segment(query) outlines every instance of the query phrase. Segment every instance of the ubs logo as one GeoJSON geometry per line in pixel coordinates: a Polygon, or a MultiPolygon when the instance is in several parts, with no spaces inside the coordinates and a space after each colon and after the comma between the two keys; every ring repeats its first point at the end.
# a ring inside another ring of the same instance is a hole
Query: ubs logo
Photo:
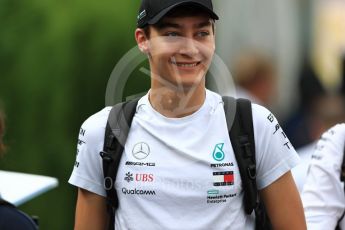
{"type": "Polygon", "coordinates": [[[128,182],[129,183],[133,181],[142,182],[153,182],[154,180],[154,175],[152,174],[142,173],[138,173],[134,175],[132,174],[134,173],[128,172],[124,178],[124,180],[128,182]]]}
{"type": "Polygon", "coordinates": [[[136,144],[135,144],[133,148],[132,153],[135,158],[139,160],[142,160],[146,158],[150,153],[150,149],[148,145],[144,142],[140,142],[136,144]]]}

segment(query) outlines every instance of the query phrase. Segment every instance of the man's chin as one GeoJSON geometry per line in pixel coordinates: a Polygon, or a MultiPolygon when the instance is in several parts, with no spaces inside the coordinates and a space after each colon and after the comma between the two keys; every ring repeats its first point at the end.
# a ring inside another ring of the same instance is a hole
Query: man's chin
{"type": "Polygon", "coordinates": [[[193,84],[193,83],[197,85],[204,79],[205,73],[204,71],[197,71],[199,72],[181,73],[180,73],[176,76],[174,76],[175,81],[177,82],[181,82],[181,84],[185,83],[186,84],[193,84]]]}
{"type": "Polygon", "coordinates": [[[194,89],[195,88],[200,87],[201,84],[204,84],[204,82],[203,78],[195,79],[187,79],[185,78],[180,81],[175,81],[173,84],[178,88],[176,89],[181,89],[185,91],[188,90],[194,89]]]}

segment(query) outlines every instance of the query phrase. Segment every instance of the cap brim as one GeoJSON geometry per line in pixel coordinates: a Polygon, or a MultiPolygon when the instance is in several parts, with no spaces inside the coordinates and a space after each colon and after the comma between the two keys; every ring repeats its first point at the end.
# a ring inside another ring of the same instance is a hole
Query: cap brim
{"type": "Polygon", "coordinates": [[[218,20],[220,18],[214,12],[207,7],[200,3],[195,1],[186,1],[188,2],[183,2],[177,3],[163,10],[158,14],[148,21],[148,24],[155,24],[160,20],[169,12],[173,9],[180,6],[185,5],[192,5],[197,6],[204,10],[209,14],[212,19],[218,20]]]}

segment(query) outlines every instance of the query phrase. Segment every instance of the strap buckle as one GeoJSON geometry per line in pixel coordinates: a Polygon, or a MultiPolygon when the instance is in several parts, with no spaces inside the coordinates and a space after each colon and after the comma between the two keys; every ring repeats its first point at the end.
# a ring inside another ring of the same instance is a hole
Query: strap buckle
{"type": "Polygon", "coordinates": [[[112,155],[105,151],[101,151],[100,154],[100,155],[104,161],[110,162],[113,161],[112,155]]]}
{"type": "Polygon", "coordinates": [[[256,178],[256,166],[254,164],[250,164],[247,169],[247,171],[248,175],[251,180],[255,180],[256,178]]]}

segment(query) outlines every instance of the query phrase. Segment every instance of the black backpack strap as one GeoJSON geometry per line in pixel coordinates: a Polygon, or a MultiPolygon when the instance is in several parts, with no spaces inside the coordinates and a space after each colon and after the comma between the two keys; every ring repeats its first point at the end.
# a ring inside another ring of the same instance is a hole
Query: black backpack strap
{"type": "Polygon", "coordinates": [[[228,130],[231,142],[233,147],[236,160],[238,164],[242,181],[244,192],[244,207],[246,214],[250,215],[254,209],[255,215],[255,222],[256,230],[268,230],[273,229],[271,225],[266,211],[264,205],[260,200],[258,196],[258,192],[256,182],[256,171],[255,144],[253,122],[251,102],[249,100],[240,98],[237,100],[231,97],[223,97],[224,106],[226,117],[228,130]]]}
{"type": "MultiPolygon", "coordinates": [[[[342,163],[341,168],[340,180],[343,182],[345,182],[345,148],[344,146],[343,155],[343,159],[342,163]]],[[[345,191],[345,183],[344,185],[344,193],[345,191]]]]}
{"type": "Polygon", "coordinates": [[[250,215],[257,206],[257,197],[256,174],[255,145],[254,136],[254,132],[252,120],[252,116],[251,103],[249,100],[241,98],[237,100],[231,97],[223,97],[224,106],[229,134],[239,168],[243,186],[244,192],[244,207],[246,214],[250,215]],[[233,118],[228,115],[235,114],[235,117],[233,118]]]}
{"type": "Polygon", "coordinates": [[[107,206],[110,219],[109,228],[110,229],[114,230],[115,212],[118,206],[118,199],[115,187],[116,178],[119,165],[129,131],[136,109],[139,98],[133,100],[117,104],[110,111],[105,131],[104,144],[103,150],[100,154],[102,158],[103,165],[104,181],[104,188],[106,189],[107,199],[107,206]]]}

